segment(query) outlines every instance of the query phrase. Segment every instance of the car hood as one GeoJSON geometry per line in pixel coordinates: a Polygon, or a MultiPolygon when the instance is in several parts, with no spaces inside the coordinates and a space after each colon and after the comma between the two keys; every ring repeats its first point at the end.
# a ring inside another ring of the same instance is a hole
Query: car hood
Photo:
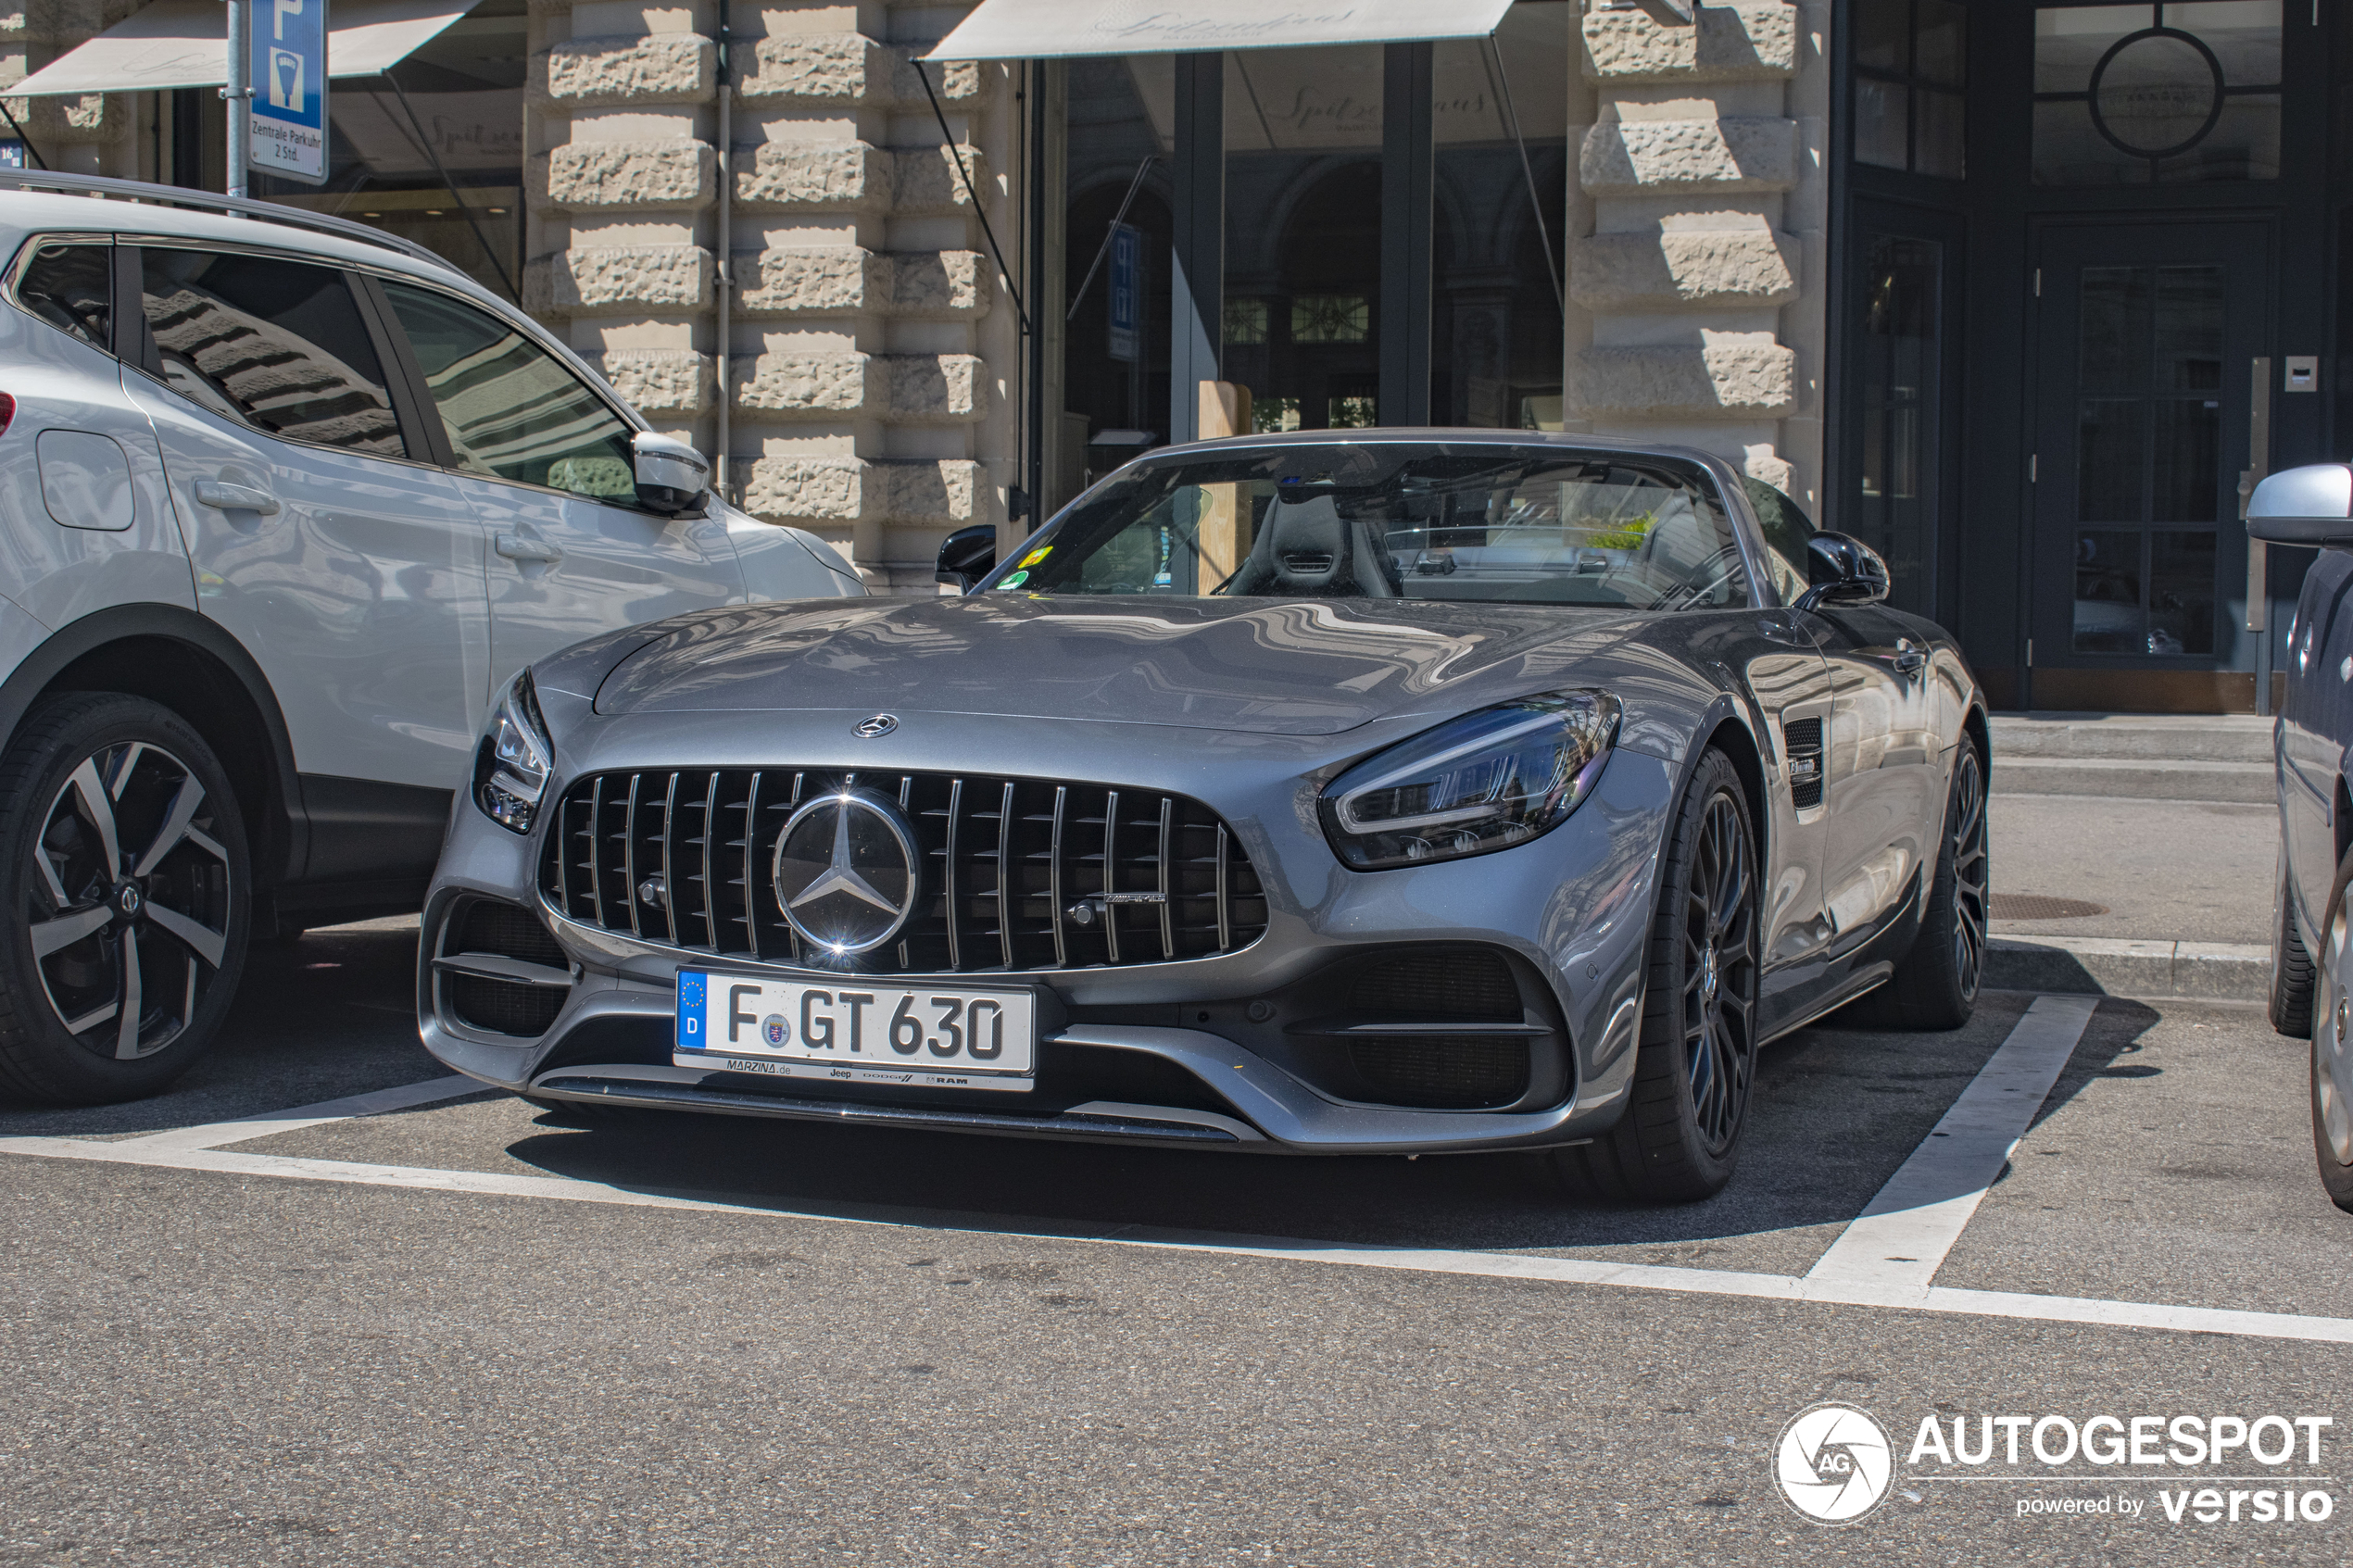
{"type": "Polygon", "coordinates": [[[939,599],[809,602],[708,611],[650,629],[661,634],[613,670],[596,693],[596,710],[608,714],[819,709],[963,713],[1304,735],[1333,734],[1381,718],[1430,709],[1451,711],[1590,677],[1582,666],[1623,643],[1636,617],[1606,610],[1410,601],[1033,597],[993,593],[939,599]]]}

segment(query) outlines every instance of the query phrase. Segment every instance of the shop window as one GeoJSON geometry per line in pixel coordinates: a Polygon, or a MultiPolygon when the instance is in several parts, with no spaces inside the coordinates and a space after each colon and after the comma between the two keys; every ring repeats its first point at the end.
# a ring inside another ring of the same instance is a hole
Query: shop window
{"type": "Polygon", "coordinates": [[[1254,428],[1275,430],[1364,424],[1378,392],[1381,257],[1384,56],[1381,45],[1236,51],[1223,56],[1227,332],[1219,358],[1224,377],[1251,389],[1254,428]]]}
{"type": "MultiPolygon", "coordinates": [[[[1066,98],[1062,425],[1047,488],[1048,509],[1072,498],[1095,478],[1169,437],[1170,280],[1175,78],[1170,56],[1074,57],[1063,65],[1066,98]]],[[[1230,320],[1236,305],[1255,305],[1258,331],[1265,332],[1265,303],[1237,300],[1226,307],[1230,320]]]]}
{"type": "Polygon", "coordinates": [[[1557,62],[1577,59],[1572,7],[1556,0],[1512,5],[1493,40],[1441,41],[1433,53],[1434,200],[1431,419],[1439,425],[1558,430],[1562,418],[1562,304],[1554,281],[1565,254],[1567,161],[1572,155],[1567,73],[1557,62]]]}
{"type": "Polygon", "coordinates": [[[1967,8],[1952,0],[1855,0],[1853,157],[1857,162],[1952,179],[1963,177],[1967,34],[1967,8]]]}
{"type": "Polygon", "coordinates": [[[2036,13],[2032,178],[2037,185],[2074,187],[2275,180],[2280,176],[2281,0],[2197,0],[2194,3],[2039,8],[2036,13]]]}
{"type": "Polygon", "coordinates": [[[329,178],[322,187],[261,174],[252,178],[256,192],[273,201],[353,219],[411,241],[448,259],[486,288],[512,299],[520,283],[522,232],[522,100],[528,46],[526,0],[485,0],[383,77],[337,79],[329,98],[331,127],[329,178]]]}

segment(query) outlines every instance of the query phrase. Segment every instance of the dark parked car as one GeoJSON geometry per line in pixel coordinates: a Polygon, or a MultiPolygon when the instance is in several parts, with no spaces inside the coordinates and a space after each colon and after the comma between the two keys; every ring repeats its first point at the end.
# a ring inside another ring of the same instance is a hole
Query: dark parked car
{"type": "Polygon", "coordinates": [[[2249,534],[2270,542],[2322,547],[2308,575],[2288,635],[2284,701],[2274,729],[2282,847],[2277,884],[2271,1017],[2280,1033],[2311,1039],[2310,1109],[2317,1160],[2323,1183],[2338,1207],[2353,1212],[2353,1048],[2349,1045],[2347,885],[2353,877],[2353,797],[2348,797],[2348,748],[2353,748],[2353,467],[2330,463],[2289,470],[2263,481],[2250,500],[2249,534]]]}

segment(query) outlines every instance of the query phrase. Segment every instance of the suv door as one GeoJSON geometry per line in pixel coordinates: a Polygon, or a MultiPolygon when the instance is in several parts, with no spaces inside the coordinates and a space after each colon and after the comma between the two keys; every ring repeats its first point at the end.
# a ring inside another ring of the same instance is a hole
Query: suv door
{"type": "Polygon", "coordinates": [[[662,518],[635,507],[633,427],[596,391],[514,325],[439,290],[387,279],[379,284],[412,353],[425,398],[438,411],[452,478],[491,535],[494,556],[489,566],[494,681],[593,633],[738,600],[743,596],[741,569],[723,525],[713,518],[662,518]]]}
{"type": "MultiPolygon", "coordinates": [[[[385,369],[391,343],[343,270],[285,257],[145,242],[137,253],[146,336],[137,374],[124,382],[153,421],[195,569],[199,608],[235,636],[267,672],[284,715],[314,829],[339,815],[396,820],[405,834],[359,834],[376,865],[332,867],[333,874],[392,874],[421,849],[429,867],[451,793],[464,775],[486,709],[488,643],[482,528],[447,475],[412,451],[385,369]],[[437,792],[438,797],[393,797],[335,781],[371,781],[437,792]]],[[[309,879],[326,872],[315,839],[309,879]]]]}

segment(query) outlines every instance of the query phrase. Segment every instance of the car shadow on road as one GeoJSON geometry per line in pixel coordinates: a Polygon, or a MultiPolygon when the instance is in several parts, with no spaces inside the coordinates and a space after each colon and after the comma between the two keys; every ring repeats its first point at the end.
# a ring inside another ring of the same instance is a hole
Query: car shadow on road
{"type": "Polygon", "coordinates": [[[220,1122],[446,1075],[419,1042],[412,998],[418,938],[412,920],[317,931],[283,946],[257,947],[249,953],[236,996],[212,1049],[162,1094],[111,1107],[52,1108],[0,1099],[0,1135],[114,1138],[220,1122]]]}
{"type": "MultiPolygon", "coordinates": [[[[506,1152],[539,1171],[646,1191],[709,1193],[793,1210],[1098,1236],[1132,1227],[1290,1237],[1353,1245],[1560,1250],[1706,1267],[1803,1271],[1922,1141],[2033,998],[2019,993],[1988,993],[1969,1027],[1939,1035],[1818,1026],[1778,1043],[1764,1053],[1740,1173],[1727,1191],[1705,1202],[1660,1209],[1607,1205],[1561,1192],[1530,1156],[1306,1158],[1089,1145],[647,1111],[579,1129],[545,1116],[506,1152]]],[[[2087,1035],[2083,1050],[2115,1056],[2156,1014],[2111,1001],[2112,1019],[2087,1035]]],[[[2076,1087],[2106,1067],[2087,1058],[2069,1069],[2076,1087]]]]}

